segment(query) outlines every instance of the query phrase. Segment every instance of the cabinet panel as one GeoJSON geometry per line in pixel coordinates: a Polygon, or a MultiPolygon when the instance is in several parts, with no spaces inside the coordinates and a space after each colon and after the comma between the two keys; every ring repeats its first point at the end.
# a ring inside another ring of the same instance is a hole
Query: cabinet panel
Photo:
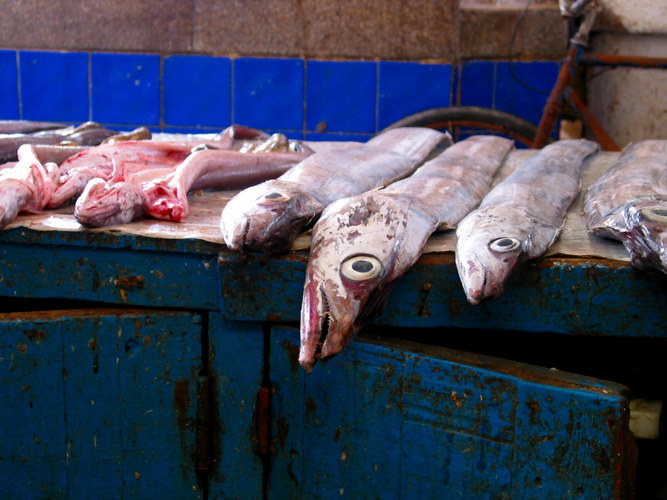
{"type": "Polygon", "coordinates": [[[210,396],[212,411],[211,433],[212,441],[209,498],[237,498],[247,500],[263,498],[263,462],[258,453],[258,396],[264,375],[264,331],[261,323],[248,323],[224,321],[219,314],[211,313],[209,324],[209,358],[212,392],[210,396]]]}
{"type": "Polygon", "coordinates": [[[633,487],[633,442],[628,429],[628,404],[625,388],[617,384],[528,365],[402,341],[356,340],[339,356],[316,365],[311,373],[306,373],[298,366],[298,331],[276,328],[271,334],[272,428],[275,452],[270,469],[270,493],[295,498],[338,498],[342,495],[357,498],[620,498],[633,487]]]}
{"type": "Polygon", "coordinates": [[[114,311],[100,310],[13,313],[0,315],[0,401],[5,411],[2,432],[3,481],[0,489],[2,498],[149,498],[157,496],[200,498],[201,494],[194,467],[196,436],[197,380],[201,362],[201,317],[197,314],[177,312],[114,311]]]}

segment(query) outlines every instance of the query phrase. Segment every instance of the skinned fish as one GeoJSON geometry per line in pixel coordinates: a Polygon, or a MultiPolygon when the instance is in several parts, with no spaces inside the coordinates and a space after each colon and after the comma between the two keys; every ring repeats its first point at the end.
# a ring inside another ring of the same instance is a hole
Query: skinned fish
{"type": "Polygon", "coordinates": [[[593,233],[604,237],[622,241],[630,255],[632,265],[640,269],[646,270],[653,269],[667,274],[667,140],[648,140],[632,144],[625,148],[614,165],[589,187],[584,198],[584,208],[588,230],[593,233]]]}
{"type": "Polygon", "coordinates": [[[524,162],[506,179],[491,190],[477,209],[465,217],[457,226],[456,262],[459,276],[469,304],[477,304],[485,299],[498,297],[502,293],[509,278],[521,263],[542,256],[557,238],[563,228],[566,211],[580,190],[581,180],[580,174],[585,158],[599,150],[599,144],[586,140],[562,140],[546,146],[535,155],[524,162]]]}
{"type": "Polygon", "coordinates": [[[492,177],[513,145],[511,140],[493,136],[473,136],[452,146],[417,169],[413,175],[388,186],[336,201],[327,207],[313,229],[311,252],[307,268],[301,314],[301,345],[299,361],[309,372],[317,359],[330,357],[340,352],[361,328],[381,311],[394,281],[407,272],[420,256],[428,238],[434,231],[454,228],[460,219],[476,206],[491,187],[492,177]]]}
{"type": "Polygon", "coordinates": [[[383,186],[408,175],[437,147],[452,144],[449,135],[427,128],[397,128],[376,136],[360,146],[344,149],[317,152],[279,177],[241,191],[224,208],[221,217],[221,230],[225,243],[230,249],[275,254],[288,252],[297,236],[313,222],[329,204],[339,199],[383,186]]]}
{"type": "MultiPolygon", "coordinates": [[[[268,141],[275,142],[268,134],[248,127],[232,125],[210,140],[188,139],[169,141],[152,141],[139,140],[111,141],[83,151],[68,158],[59,166],[60,176],[57,188],[48,204],[48,208],[55,208],[75,201],[83,191],[88,182],[93,179],[110,180],[118,170],[118,166],[122,166],[124,174],[133,176],[139,172],[155,169],[174,168],[188,157],[193,150],[205,148],[226,150],[239,149],[253,145],[259,147],[268,141]]],[[[281,147],[293,150],[305,150],[301,143],[288,140],[286,145],[281,142],[281,147]]],[[[158,177],[153,173],[151,178],[158,177]]]]}
{"type": "Polygon", "coordinates": [[[80,197],[76,201],[74,215],[81,224],[90,227],[98,227],[129,222],[144,215],[164,220],[181,221],[187,216],[189,209],[187,194],[191,189],[239,189],[280,175],[310,154],[307,150],[302,152],[286,151],[272,152],[259,147],[258,153],[230,150],[204,149],[194,152],[174,168],[141,172],[137,175],[119,170],[107,182],[100,178],[89,181],[80,197]],[[159,175],[150,175],[154,172],[159,175]]]}
{"type": "Polygon", "coordinates": [[[42,163],[37,157],[33,145],[26,144],[19,147],[17,153],[18,161],[10,167],[0,170],[0,230],[15,219],[20,211],[36,211],[42,209],[48,201],[55,188],[58,176],[58,169],[55,163],[42,163]]]}

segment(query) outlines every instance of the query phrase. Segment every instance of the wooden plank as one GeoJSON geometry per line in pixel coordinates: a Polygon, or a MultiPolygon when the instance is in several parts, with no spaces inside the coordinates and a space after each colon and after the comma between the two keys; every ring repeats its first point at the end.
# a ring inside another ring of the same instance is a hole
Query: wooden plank
{"type": "MultiPolygon", "coordinates": [[[[54,443],[49,451],[33,450],[32,457],[14,450],[24,440],[15,432],[5,436],[10,463],[21,462],[17,477],[27,476],[26,484],[9,481],[11,469],[3,469],[2,489],[8,485],[23,498],[44,497],[43,493],[31,495],[37,487],[59,488],[58,493],[48,498],[84,498],[95,492],[95,498],[148,498],[152,497],[201,498],[201,488],[197,481],[194,462],[196,439],[196,404],[198,371],[201,363],[201,318],[197,314],[178,312],[88,310],[20,313],[0,315],[3,338],[9,335],[16,338],[15,344],[35,356],[21,359],[7,343],[2,348],[2,358],[24,371],[16,373],[16,368],[1,380],[9,401],[27,383],[20,375],[39,376],[50,385],[57,384],[57,391],[39,381],[31,390],[32,411],[22,420],[35,442],[54,443]],[[33,430],[47,425],[56,431],[43,438],[33,430]],[[49,477],[49,469],[56,475],[59,482],[49,477]]],[[[3,429],[11,429],[8,422],[3,422],[3,429]]],[[[13,422],[15,415],[7,414],[13,422]]]]}
{"type": "Polygon", "coordinates": [[[2,420],[0,427],[0,497],[5,499],[46,498],[60,499],[66,497],[67,491],[65,405],[64,397],[62,328],[58,324],[48,328],[39,323],[21,322],[3,323],[0,327],[0,404],[2,420]]]}
{"type": "Polygon", "coordinates": [[[318,363],[309,375],[297,365],[298,332],[285,328],[274,328],[271,339],[272,423],[275,453],[270,468],[269,493],[294,498],[370,498],[620,498],[633,487],[632,444],[628,428],[628,404],[625,388],[613,383],[522,364],[411,343],[364,339],[353,342],[346,351],[326,363],[318,363]]]}
{"type": "Polygon", "coordinates": [[[209,361],[210,373],[213,381],[212,408],[214,419],[211,431],[213,448],[209,489],[209,498],[261,499],[263,494],[263,461],[257,454],[257,400],[264,374],[264,335],[261,323],[246,323],[225,321],[219,314],[211,313],[209,324],[209,361]]]}
{"type": "MultiPolygon", "coordinates": [[[[474,306],[467,303],[457,273],[453,253],[424,255],[407,274],[395,282],[383,313],[375,320],[375,324],[411,327],[453,327],[621,336],[636,337],[665,337],[667,320],[667,288],[665,275],[638,272],[625,263],[591,259],[567,259],[550,257],[529,265],[499,298],[474,306]]],[[[307,257],[306,252],[299,252],[277,259],[264,259],[221,253],[220,260],[222,292],[222,311],[226,318],[240,320],[299,321],[307,257]]]]}
{"type": "Polygon", "coordinates": [[[216,255],[206,255],[115,249],[75,246],[61,246],[10,244],[0,244],[0,265],[5,270],[0,276],[0,295],[14,297],[74,299],[140,306],[154,306],[166,308],[218,309],[220,291],[216,255]]]}

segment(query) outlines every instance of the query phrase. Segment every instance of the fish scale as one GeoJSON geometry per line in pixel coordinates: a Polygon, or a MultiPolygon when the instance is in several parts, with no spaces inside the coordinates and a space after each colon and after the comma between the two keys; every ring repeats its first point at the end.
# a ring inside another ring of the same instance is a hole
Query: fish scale
{"type": "Polygon", "coordinates": [[[639,269],[653,269],[667,274],[667,140],[646,140],[627,146],[613,165],[595,182],[587,190],[584,200],[584,208],[588,229],[597,235],[622,241],[630,254],[632,264],[639,269]]]}
{"type": "Polygon", "coordinates": [[[337,200],[383,186],[411,174],[417,167],[435,148],[448,146],[451,142],[450,136],[429,128],[410,127],[394,129],[383,133],[359,146],[334,150],[317,152],[276,179],[249,188],[239,193],[226,205],[221,216],[221,229],[225,243],[230,249],[270,253],[283,253],[290,250],[296,237],[321,214],[326,207],[337,200]]]}
{"type": "Polygon", "coordinates": [[[506,179],[495,187],[485,196],[478,209],[466,216],[457,226],[456,262],[458,271],[468,302],[475,305],[485,299],[497,297],[504,291],[507,281],[520,263],[542,256],[559,235],[565,220],[565,213],[578,193],[581,185],[581,169],[587,157],[599,150],[599,144],[586,140],[562,140],[549,145],[524,162],[506,179]]]}
{"type": "Polygon", "coordinates": [[[421,254],[428,238],[435,230],[453,228],[459,219],[475,207],[490,188],[494,174],[513,145],[511,140],[493,136],[473,136],[452,146],[417,169],[415,173],[386,187],[339,200],[328,206],[313,229],[311,251],[307,269],[301,313],[301,345],[299,361],[309,371],[317,359],[330,357],[341,351],[361,328],[381,311],[393,282],[408,271],[421,254]]]}

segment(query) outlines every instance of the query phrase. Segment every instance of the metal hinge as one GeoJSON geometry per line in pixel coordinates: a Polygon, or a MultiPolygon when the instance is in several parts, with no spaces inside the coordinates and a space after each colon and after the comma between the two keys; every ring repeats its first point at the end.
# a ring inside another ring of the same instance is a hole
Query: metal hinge
{"type": "Polygon", "coordinates": [[[270,387],[261,386],[259,390],[257,399],[256,412],[256,435],[254,441],[256,455],[260,457],[268,457],[270,450],[270,387]]]}
{"type": "Polygon", "coordinates": [[[212,380],[210,376],[199,377],[198,384],[197,428],[196,462],[196,466],[198,474],[203,475],[207,475],[211,468],[213,457],[214,448],[211,410],[212,408],[212,380]]]}

